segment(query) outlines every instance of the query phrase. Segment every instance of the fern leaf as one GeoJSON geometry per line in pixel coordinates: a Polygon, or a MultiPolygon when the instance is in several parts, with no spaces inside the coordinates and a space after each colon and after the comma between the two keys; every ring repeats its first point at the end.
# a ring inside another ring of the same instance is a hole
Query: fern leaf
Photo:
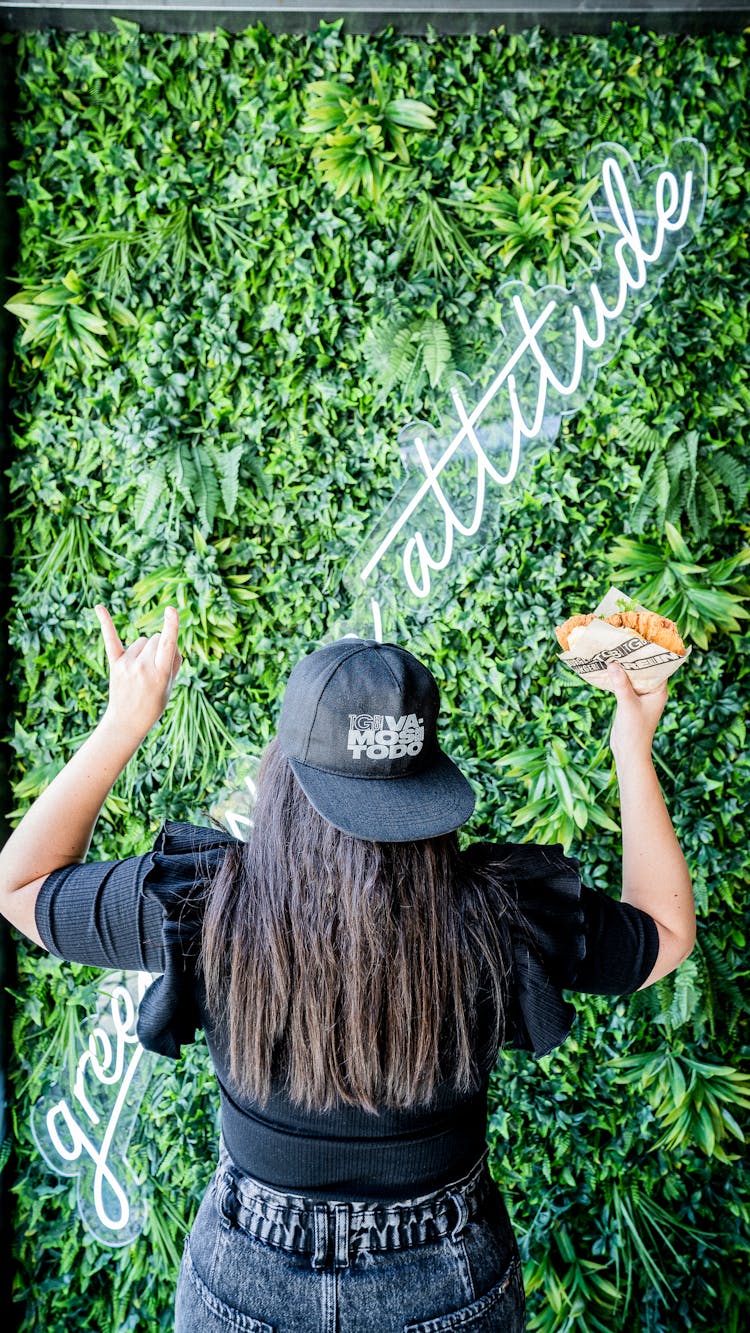
{"type": "Polygon", "coordinates": [[[423,332],[422,345],[422,352],[423,360],[432,389],[437,387],[445,370],[451,362],[452,352],[450,338],[446,327],[442,320],[436,319],[429,319],[423,332]]]}
{"type": "Polygon", "coordinates": [[[369,330],[363,342],[363,355],[375,379],[379,382],[382,395],[386,396],[396,384],[408,375],[412,368],[416,357],[412,344],[412,330],[410,326],[400,325],[395,321],[390,321],[377,330],[369,330]]]}
{"type": "Polygon", "coordinates": [[[143,529],[162,496],[166,483],[164,462],[158,461],[149,473],[146,485],[139,490],[134,522],[137,529],[143,529]]]}
{"type": "Polygon", "coordinates": [[[671,481],[675,484],[682,480],[687,474],[688,478],[691,471],[691,460],[689,451],[683,439],[676,439],[666,452],[666,462],[671,481]]]}
{"type": "Polygon", "coordinates": [[[696,492],[696,501],[700,502],[702,513],[711,512],[717,525],[723,523],[725,516],[725,507],[722,503],[719,493],[709,474],[702,472],[699,477],[696,492]]]}
{"type": "Polygon", "coordinates": [[[191,450],[195,480],[193,494],[195,507],[205,528],[209,530],[213,527],[219,495],[219,487],[209,458],[198,446],[194,446],[191,450]]]}
{"type": "Polygon", "coordinates": [[[659,457],[654,468],[652,482],[654,497],[662,519],[668,512],[672,490],[672,485],[665,459],[659,457]]]}
{"type": "Polygon", "coordinates": [[[688,511],[693,502],[696,479],[696,459],[695,450],[691,446],[689,435],[683,440],[678,440],[669,450],[667,456],[667,465],[676,498],[678,495],[682,509],[688,511]]]}
{"type": "Polygon", "coordinates": [[[189,454],[179,444],[173,453],[174,480],[176,488],[181,495],[186,504],[191,510],[195,510],[194,489],[196,482],[194,467],[189,454]]]}
{"type": "Polygon", "coordinates": [[[710,475],[717,474],[728,491],[735,505],[739,508],[743,507],[750,488],[750,469],[738,459],[729,454],[722,451],[717,450],[711,454],[710,467],[710,475]]]}
{"type": "Polygon", "coordinates": [[[698,455],[698,432],[693,430],[686,433],[685,438],[685,447],[689,460],[690,471],[693,476],[697,475],[698,455]]]}
{"type": "Polygon", "coordinates": [[[632,449],[658,455],[662,452],[671,433],[671,429],[661,426],[657,429],[639,417],[631,416],[626,416],[623,420],[621,428],[622,437],[626,445],[632,449]]]}
{"type": "Polygon", "coordinates": [[[239,490],[239,470],[244,452],[244,445],[238,445],[232,451],[223,452],[211,447],[210,451],[218,474],[222,500],[227,517],[231,517],[235,511],[239,490]]]}
{"type": "Polygon", "coordinates": [[[414,329],[412,324],[397,331],[391,343],[391,349],[388,361],[388,372],[392,383],[403,383],[412,375],[419,356],[419,348],[414,346],[414,329]]]}
{"type": "Polygon", "coordinates": [[[687,466],[684,472],[683,483],[681,488],[683,492],[683,508],[688,514],[696,530],[701,529],[701,522],[696,509],[697,453],[698,436],[696,431],[689,431],[685,437],[684,446],[687,459],[687,466]]]}
{"type": "Polygon", "coordinates": [[[673,997],[669,1012],[669,1018],[672,1024],[677,1027],[685,1025],[695,1012],[700,996],[698,984],[698,966],[695,959],[688,958],[680,967],[675,974],[673,997]]]}
{"type": "Polygon", "coordinates": [[[684,477],[681,481],[679,497],[680,506],[670,513],[670,519],[678,524],[681,511],[686,514],[694,532],[699,536],[704,535],[705,523],[697,509],[695,484],[684,477]]]}
{"type": "Polygon", "coordinates": [[[710,990],[717,1006],[721,1005],[721,1015],[730,1032],[734,1029],[738,1015],[744,1011],[746,1003],[742,988],[737,982],[735,973],[730,962],[725,958],[721,948],[707,932],[699,932],[695,950],[701,961],[706,990],[710,990]]]}
{"type": "Polygon", "coordinates": [[[657,984],[644,990],[635,991],[629,1004],[629,1011],[634,1019],[645,1018],[652,1023],[658,1021],[661,1015],[661,1004],[657,984]]]}

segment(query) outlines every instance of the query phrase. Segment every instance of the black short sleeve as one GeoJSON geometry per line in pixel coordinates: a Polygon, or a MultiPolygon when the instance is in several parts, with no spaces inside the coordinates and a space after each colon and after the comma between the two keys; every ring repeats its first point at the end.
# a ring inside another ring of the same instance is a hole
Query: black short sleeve
{"type": "Polygon", "coordinates": [[[45,946],[57,957],[101,967],[159,972],[140,1003],[137,1030],[142,1046],[176,1059],[183,1045],[193,1040],[201,1021],[195,994],[195,959],[199,948],[202,916],[201,888],[220,866],[230,844],[241,845],[227,831],[166,820],[149,852],[119,861],[75,864],[52,872],[42,886],[36,902],[36,924],[45,946]]]}
{"type": "Polygon", "coordinates": [[[633,992],[646,980],[658,956],[659,942],[656,924],[648,914],[582,884],[578,859],[564,854],[561,844],[474,844],[469,850],[470,860],[494,867],[514,905],[516,916],[510,917],[515,981],[509,1044],[544,1055],[566,1039],[575,1016],[575,1008],[562,996],[563,989],[617,996],[633,992]]]}
{"type": "Polygon", "coordinates": [[[144,881],[152,865],[153,853],[116,861],[78,863],[50,872],[37,897],[35,912],[36,925],[45,947],[57,957],[94,966],[158,972],[164,971],[162,931],[163,909],[158,901],[142,893],[144,881]]]}
{"type": "Polygon", "coordinates": [[[586,950],[584,958],[577,962],[566,984],[571,989],[583,992],[610,995],[630,994],[641,986],[655,966],[659,949],[658,931],[652,916],[629,904],[617,901],[592,888],[581,886],[581,905],[583,909],[586,950]]]}

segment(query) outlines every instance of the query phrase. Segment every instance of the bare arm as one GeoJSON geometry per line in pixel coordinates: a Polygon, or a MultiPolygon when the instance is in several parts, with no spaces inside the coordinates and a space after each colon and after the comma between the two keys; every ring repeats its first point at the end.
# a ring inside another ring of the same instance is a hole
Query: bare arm
{"type": "Polygon", "coordinates": [[[637,696],[621,666],[609,671],[617,701],[617,710],[610,741],[615,760],[620,792],[623,847],[622,868],[622,900],[648,913],[656,922],[659,935],[659,951],[655,965],[641,988],[648,987],[675,969],[693,951],[696,935],[695,905],[689,871],[675,834],[651,758],[651,742],[667,698],[666,684],[652,694],[637,696]]]}
{"type": "Polygon", "coordinates": [[[36,898],[47,876],[52,870],[85,860],[101,808],[115,781],[137,749],[140,741],[120,731],[116,720],[105,714],[97,727],[26,813],[0,852],[0,912],[9,922],[35,942],[42,945],[35,923],[36,898]]]}
{"type": "Polygon", "coordinates": [[[98,726],[25,814],[0,851],[0,914],[28,937],[42,946],[35,922],[36,901],[42,884],[52,870],[85,860],[98,816],[110,789],[164,709],[182,658],[176,648],[178,625],[176,611],[165,617],[165,633],[140,638],[125,651],[108,614],[103,608],[102,627],[111,670],[109,704],[98,726]]]}

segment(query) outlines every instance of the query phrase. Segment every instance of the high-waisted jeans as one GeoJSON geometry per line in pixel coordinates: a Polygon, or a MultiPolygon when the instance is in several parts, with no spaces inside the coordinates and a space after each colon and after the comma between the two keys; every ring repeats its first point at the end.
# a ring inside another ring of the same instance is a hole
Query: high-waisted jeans
{"type": "Polygon", "coordinates": [[[444,1333],[521,1333],[525,1328],[525,1304],[519,1254],[505,1206],[488,1170],[486,1152],[468,1175],[430,1194],[411,1199],[359,1202],[325,1201],[271,1189],[234,1167],[223,1146],[219,1163],[186,1241],[177,1288],[175,1333],[227,1333],[228,1329],[256,1333],[444,1333]]]}

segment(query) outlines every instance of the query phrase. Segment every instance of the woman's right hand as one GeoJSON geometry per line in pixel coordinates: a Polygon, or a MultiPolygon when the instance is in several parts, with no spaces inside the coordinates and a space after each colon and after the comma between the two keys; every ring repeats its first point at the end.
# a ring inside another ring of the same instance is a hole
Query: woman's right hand
{"type": "Polygon", "coordinates": [[[619,663],[611,663],[606,671],[617,702],[615,717],[610,736],[610,744],[615,760],[626,759],[629,755],[649,757],[654,734],[668,698],[668,693],[666,681],[655,691],[640,695],[634,690],[626,673],[619,663]]]}

